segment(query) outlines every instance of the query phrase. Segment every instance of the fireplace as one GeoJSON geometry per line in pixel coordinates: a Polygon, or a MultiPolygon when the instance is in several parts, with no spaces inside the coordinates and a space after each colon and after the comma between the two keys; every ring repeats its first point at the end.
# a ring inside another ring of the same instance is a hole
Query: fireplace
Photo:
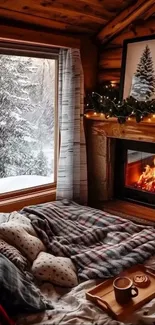
{"type": "Polygon", "coordinates": [[[115,156],[115,161],[114,184],[114,194],[115,198],[121,199],[138,203],[155,208],[155,143],[141,142],[137,141],[129,140],[116,139],[115,156]]]}

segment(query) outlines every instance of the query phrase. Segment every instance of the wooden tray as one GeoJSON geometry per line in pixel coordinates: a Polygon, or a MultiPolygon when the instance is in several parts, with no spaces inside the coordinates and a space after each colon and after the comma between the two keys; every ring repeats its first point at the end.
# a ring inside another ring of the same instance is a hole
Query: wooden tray
{"type": "Polygon", "coordinates": [[[96,286],[89,290],[86,294],[86,298],[92,301],[97,304],[112,317],[122,322],[127,316],[132,314],[135,310],[141,307],[150,300],[155,297],[155,271],[150,268],[151,267],[146,267],[142,265],[137,265],[121,273],[116,277],[124,275],[127,276],[133,280],[134,275],[141,273],[147,274],[150,280],[150,285],[146,288],[139,288],[138,286],[139,293],[137,297],[131,299],[131,300],[128,304],[121,306],[115,299],[113,285],[114,278],[105,281],[96,286]]]}

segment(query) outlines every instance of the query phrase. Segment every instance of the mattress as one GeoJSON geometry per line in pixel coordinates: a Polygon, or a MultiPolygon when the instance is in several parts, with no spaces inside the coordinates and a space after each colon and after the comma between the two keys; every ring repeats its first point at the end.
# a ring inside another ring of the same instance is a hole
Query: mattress
{"type": "MultiPolygon", "coordinates": [[[[15,317],[18,325],[39,324],[63,325],[70,324],[116,325],[120,323],[112,319],[98,307],[85,298],[86,291],[102,280],[118,275],[121,271],[138,263],[146,263],[150,265],[155,269],[155,231],[153,223],[145,225],[145,221],[140,223],[136,219],[133,221],[118,217],[102,211],[64,200],[52,202],[35,206],[26,207],[21,211],[8,214],[0,214],[0,238],[5,232],[4,240],[9,239],[9,243],[24,254],[24,258],[29,259],[29,275],[33,269],[34,260],[38,258],[34,250],[29,252],[27,246],[24,248],[25,242],[20,245],[16,237],[16,232],[20,238],[20,231],[23,235],[27,232],[28,236],[33,236],[41,242],[39,248],[43,253],[47,253],[52,256],[70,259],[75,267],[79,284],[72,288],[65,286],[57,285],[51,281],[43,281],[39,278],[32,277],[35,284],[45,301],[49,302],[52,306],[41,312],[36,312],[32,313],[28,312],[24,313],[19,312],[15,317]],[[15,231],[15,232],[9,230],[11,225],[15,231]]],[[[153,300],[125,321],[128,323],[135,324],[141,323],[150,324],[155,320],[155,301],[153,300]]]]}

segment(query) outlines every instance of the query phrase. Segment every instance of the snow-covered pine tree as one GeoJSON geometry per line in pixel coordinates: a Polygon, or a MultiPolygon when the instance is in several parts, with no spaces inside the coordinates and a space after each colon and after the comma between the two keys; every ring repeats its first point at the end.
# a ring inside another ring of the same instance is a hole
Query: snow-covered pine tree
{"type": "MultiPolygon", "coordinates": [[[[49,158],[45,163],[44,169],[46,176],[46,163],[50,164],[53,163],[54,137],[54,107],[55,85],[55,65],[53,60],[5,55],[0,55],[0,153],[1,157],[0,162],[0,178],[9,176],[38,174],[36,167],[36,157],[41,147],[46,148],[46,151],[49,158]]],[[[48,167],[48,173],[52,173],[53,170],[49,171],[49,165],[48,167]]]]}
{"type": "Polygon", "coordinates": [[[47,159],[42,149],[41,149],[36,158],[36,165],[35,163],[36,169],[36,175],[47,176],[48,174],[48,168],[47,159]]]}
{"type": "Polygon", "coordinates": [[[139,100],[147,100],[151,99],[151,98],[155,92],[155,76],[154,71],[153,62],[150,49],[148,45],[147,44],[144,50],[140,59],[140,61],[137,67],[137,69],[133,77],[131,90],[130,95],[136,99],[139,100]]]}
{"type": "Polygon", "coordinates": [[[33,102],[36,108],[32,111],[29,117],[31,121],[35,121],[35,126],[33,129],[33,135],[37,142],[35,150],[38,154],[41,148],[47,159],[48,170],[48,174],[44,173],[44,175],[51,176],[54,172],[54,132],[55,114],[54,109],[55,111],[55,64],[54,60],[46,59],[38,59],[35,63],[37,70],[34,77],[34,83],[38,82],[38,86],[34,95],[33,96],[33,102]]]}
{"type": "Polygon", "coordinates": [[[54,60],[46,59],[39,59],[39,62],[36,61],[37,71],[35,77],[34,82],[38,82],[38,86],[34,95],[34,100],[35,104],[38,109],[34,109],[31,118],[35,120],[36,129],[34,129],[34,136],[37,137],[40,143],[40,147],[46,147],[47,145],[53,148],[54,134],[54,113],[55,91],[55,64],[54,60]],[[41,131],[44,130],[44,132],[41,131]]]}
{"type": "MultiPolygon", "coordinates": [[[[30,165],[30,158],[32,162],[32,150],[30,144],[31,126],[28,122],[24,117],[24,111],[30,109],[31,105],[29,99],[28,94],[23,87],[19,87],[19,79],[22,78],[26,80],[26,75],[22,74],[27,72],[30,67],[30,64],[24,64],[16,57],[5,55],[0,55],[0,73],[1,71],[0,80],[0,158],[0,178],[11,176],[29,174],[33,174],[32,168],[28,170],[25,164],[28,160],[30,165]]],[[[28,84],[28,89],[30,86],[28,84]]]]}

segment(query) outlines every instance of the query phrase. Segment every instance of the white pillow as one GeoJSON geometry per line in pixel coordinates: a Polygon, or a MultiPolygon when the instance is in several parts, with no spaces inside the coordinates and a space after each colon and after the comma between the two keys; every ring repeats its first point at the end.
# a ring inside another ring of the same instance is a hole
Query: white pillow
{"type": "Polygon", "coordinates": [[[33,264],[31,270],[34,276],[40,280],[52,282],[54,284],[66,287],[72,287],[77,285],[78,281],[75,267],[70,258],[62,257],[56,257],[51,254],[44,252],[40,252],[33,264]]]}
{"type": "Polygon", "coordinates": [[[11,212],[9,217],[9,221],[13,221],[18,223],[19,224],[23,224],[30,225],[31,223],[30,219],[25,216],[21,214],[16,211],[12,211],[14,212],[11,212]]]}
{"type": "Polygon", "coordinates": [[[31,223],[30,219],[29,219],[25,216],[21,214],[16,211],[15,211],[11,213],[9,217],[9,221],[7,222],[13,222],[19,225],[20,225],[30,234],[37,237],[37,234],[31,223]]]}
{"type": "Polygon", "coordinates": [[[17,223],[13,222],[9,221],[11,222],[2,223],[0,226],[0,237],[1,237],[7,242],[14,246],[21,252],[25,254],[29,261],[34,261],[37,256],[41,251],[45,251],[46,249],[44,245],[40,239],[35,236],[31,235],[27,230],[27,227],[29,228],[29,226],[25,226],[19,225],[17,223]]]}

